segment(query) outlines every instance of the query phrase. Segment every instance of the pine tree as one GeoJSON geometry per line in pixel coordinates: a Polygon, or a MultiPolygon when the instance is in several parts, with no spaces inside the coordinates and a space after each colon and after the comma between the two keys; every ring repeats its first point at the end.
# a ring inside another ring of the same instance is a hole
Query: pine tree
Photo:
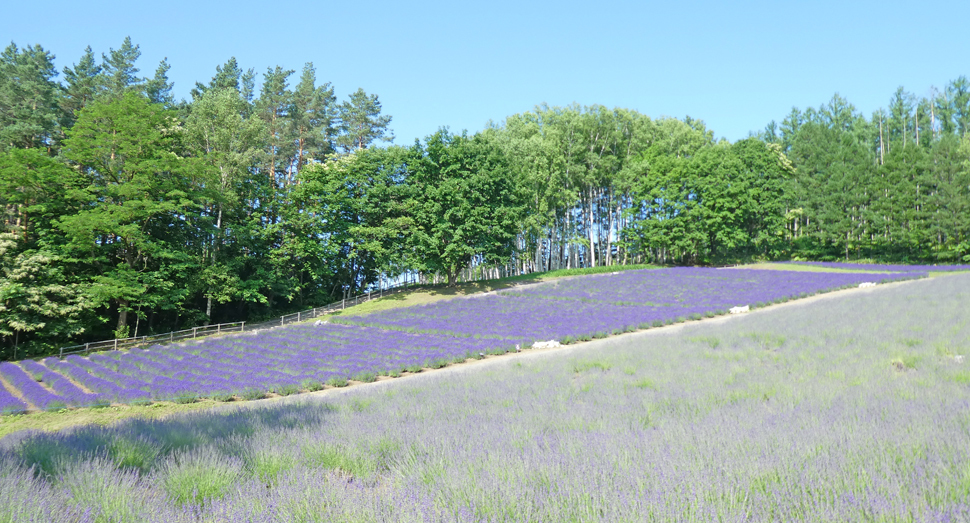
{"type": "Polygon", "coordinates": [[[110,49],[108,55],[102,54],[103,61],[102,68],[106,77],[107,93],[118,98],[127,92],[141,88],[144,80],[137,76],[139,70],[135,65],[141,54],[139,46],[132,44],[130,37],[126,37],[122,45],[118,50],[110,49]]]}
{"type": "Polygon", "coordinates": [[[315,70],[312,63],[306,63],[301,78],[292,95],[292,111],[290,115],[290,130],[288,134],[296,139],[296,149],[291,168],[297,172],[312,159],[323,160],[326,155],[332,153],[335,147],[336,130],[334,125],[336,120],[336,110],[334,90],[329,82],[316,86],[315,70]]]}
{"type": "Polygon", "coordinates": [[[60,109],[58,105],[60,86],[53,80],[57,73],[53,63],[54,56],[38,45],[25,47],[22,51],[14,44],[10,44],[0,55],[0,152],[9,148],[52,147],[53,135],[60,119],[60,109]]]}
{"type": "Polygon", "coordinates": [[[63,71],[66,82],[65,92],[61,99],[61,107],[65,114],[65,121],[62,127],[66,129],[71,127],[81,109],[101,95],[105,87],[106,81],[103,74],[102,67],[96,63],[91,47],[87,46],[79,62],[72,67],[65,67],[63,71]]]}
{"type": "Polygon", "coordinates": [[[169,107],[174,103],[174,97],[173,92],[174,84],[169,81],[167,74],[170,68],[166,57],[160,63],[153,78],[146,81],[145,86],[145,94],[151,103],[158,104],[169,107]]]}
{"type": "Polygon", "coordinates": [[[375,140],[390,142],[394,137],[388,127],[392,117],[388,115],[381,115],[382,108],[377,95],[368,95],[364,90],[360,88],[351,95],[349,100],[340,104],[339,110],[341,135],[337,138],[338,144],[348,151],[367,148],[375,140]]]}

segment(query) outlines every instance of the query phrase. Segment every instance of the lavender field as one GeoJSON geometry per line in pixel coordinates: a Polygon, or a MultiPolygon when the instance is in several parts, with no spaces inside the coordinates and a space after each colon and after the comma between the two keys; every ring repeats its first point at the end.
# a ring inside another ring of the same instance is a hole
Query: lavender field
{"type": "Polygon", "coordinates": [[[210,338],[199,343],[80,356],[0,364],[0,413],[126,404],[146,404],[155,401],[192,402],[204,397],[218,400],[259,399],[270,393],[285,395],[346,384],[348,380],[374,381],[378,375],[394,376],[509,351],[546,339],[568,343],[726,313],[729,308],[740,305],[760,306],[872,281],[881,282],[925,276],[919,272],[867,274],[692,268],[629,271],[561,280],[524,288],[357,316],[336,317],[331,323],[295,325],[251,334],[210,338]]]}
{"type": "MultiPolygon", "coordinates": [[[[604,339],[551,352],[535,352],[314,396],[295,396],[267,404],[247,403],[161,421],[129,421],[113,427],[86,427],[60,433],[19,433],[0,440],[0,521],[226,522],[407,521],[905,521],[924,522],[968,521],[970,513],[970,275],[954,275],[892,287],[871,289],[715,321],[604,339]]],[[[571,286],[559,286],[558,295],[573,295],[571,286]]]]}

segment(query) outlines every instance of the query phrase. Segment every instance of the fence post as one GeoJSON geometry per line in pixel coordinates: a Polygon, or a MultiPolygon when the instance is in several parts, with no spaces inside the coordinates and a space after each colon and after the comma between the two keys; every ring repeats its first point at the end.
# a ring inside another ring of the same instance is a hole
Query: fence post
{"type": "Polygon", "coordinates": [[[342,299],[342,303],[341,308],[342,309],[346,308],[346,298],[342,299]]]}
{"type": "Polygon", "coordinates": [[[221,324],[217,324],[217,333],[220,333],[221,331],[221,324]]]}
{"type": "Polygon", "coordinates": [[[298,322],[300,322],[302,317],[302,312],[298,312],[298,322]]]}
{"type": "MultiPolygon", "coordinates": [[[[85,353],[86,355],[89,354],[90,350],[89,347],[90,343],[86,343],[85,346],[85,353]]],[[[117,340],[118,339],[114,340],[117,341],[117,340]]]]}
{"type": "Polygon", "coordinates": [[[245,322],[246,321],[242,322],[241,328],[241,332],[244,332],[245,326],[245,322]]]}
{"type": "Polygon", "coordinates": [[[63,354],[64,350],[63,346],[60,350],[59,359],[63,360],[63,354]]]}
{"type": "Polygon", "coordinates": [[[281,326],[285,325],[285,316],[281,316],[281,326]]]}
{"type": "Polygon", "coordinates": [[[174,331],[171,331],[170,334],[170,341],[171,343],[174,339],[174,331]]]}
{"type": "Polygon", "coordinates": [[[197,337],[197,327],[193,327],[193,339],[197,337]]]}

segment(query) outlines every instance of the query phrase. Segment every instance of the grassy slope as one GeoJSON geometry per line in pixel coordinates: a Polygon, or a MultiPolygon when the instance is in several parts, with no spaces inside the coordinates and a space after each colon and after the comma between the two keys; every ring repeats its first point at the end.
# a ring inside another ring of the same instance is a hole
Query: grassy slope
{"type": "Polygon", "coordinates": [[[229,477],[218,504],[202,507],[201,520],[245,518],[247,510],[270,505],[284,511],[275,520],[366,520],[457,521],[487,519],[517,521],[755,520],[808,521],[967,521],[966,493],[969,483],[965,394],[970,373],[956,355],[967,355],[966,275],[947,280],[924,281],[816,297],[821,306],[803,302],[762,312],[684,325],[681,329],[616,337],[545,353],[527,353],[515,359],[425,375],[389,386],[363,387],[323,402],[253,409],[242,414],[194,415],[164,423],[108,431],[90,430],[73,440],[44,435],[17,451],[32,463],[55,464],[58,456],[80,464],[77,474],[10,487],[6,497],[27,506],[107,507],[135,522],[148,513],[163,521],[171,504],[163,495],[189,494],[201,483],[175,480],[229,477]],[[117,459],[141,458],[145,474],[134,489],[117,459]],[[71,441],[108,449],[113,460],[88,463],[71,441]],[[201,475],[192,464],[202,463],[219,474],[201,475]],[[475,513],[460,517],[459,509],[471,505],[475,513]],[[439,507],[443,512],[429,515],[426,507],[439,507]],[[253,461],[243,467],[240,455],[253,461]]]}
{"type": "MultiPolygon", "coordinates": [[[[72,409],[55,412],[43,412],[12,416],[0,416],[0,437],[22,430],[57,430],[74,426],[93,424],[105,425],[121,420],[134,417],[148,419],[155,419],[178,413],[207,409],[226,404],[209,400],[205,400],[191,404],[157,403],[150,406],[134,406],[128,405],[97,409],[90,408],[72,409]]],[[[456,288],[441,286],[424,286],[371,301],[345,310],[336,314],[359,315],[389,309],[412,306],[467,295],[498,290],[526,284],[537,283],[567,277],[618,271],[657,268],[649,265],[599,267],[588,269],[573,269],[553,271],[486,281],[461,284],[456,288]]],[[[742,266],[737,268],[808,271],[817,272],[873,272],[838,269],[828,269],[812,266],[762,263],[742,266]]],[[[931,273],[932,277],[953,273],[931,273]]]]}

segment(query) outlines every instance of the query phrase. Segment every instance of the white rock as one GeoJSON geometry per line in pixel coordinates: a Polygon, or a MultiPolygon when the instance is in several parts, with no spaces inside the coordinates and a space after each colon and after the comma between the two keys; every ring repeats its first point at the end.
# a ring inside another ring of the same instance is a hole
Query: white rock
{"type": "Polygon", "coordinates": [[[618,272],[613,272],[610,274],[614,275],[618,275],[620,273],[618,272]]]}
{"type": "Polygon", "coordinates": [[[732,314],[736,314],[745,313],[750,311],[750,306],[748,305],[744,305],[746,306],[739,306],[731,308],[729,311],[732,314]]]}
{"type": "Polygon", "coordinates": [[[539,341],[533,343],[532,348],[537,349],[550,348],[561,347],[561,345],[558,341],[554,340],[550,340],[546,341],[539,341]]]}
{"type": "Polygon", "coordinates": [[[954,355],[953,358],[956,363],[962,363],[964,356],[962,355],[954,355]]]}
{"type": "Polygon", "coordinates": [[[864,283],[860,283],[858,287],[861,288],[873,287],[876,286],[876,283],[872,282],[862,282],[864,283]]]}

